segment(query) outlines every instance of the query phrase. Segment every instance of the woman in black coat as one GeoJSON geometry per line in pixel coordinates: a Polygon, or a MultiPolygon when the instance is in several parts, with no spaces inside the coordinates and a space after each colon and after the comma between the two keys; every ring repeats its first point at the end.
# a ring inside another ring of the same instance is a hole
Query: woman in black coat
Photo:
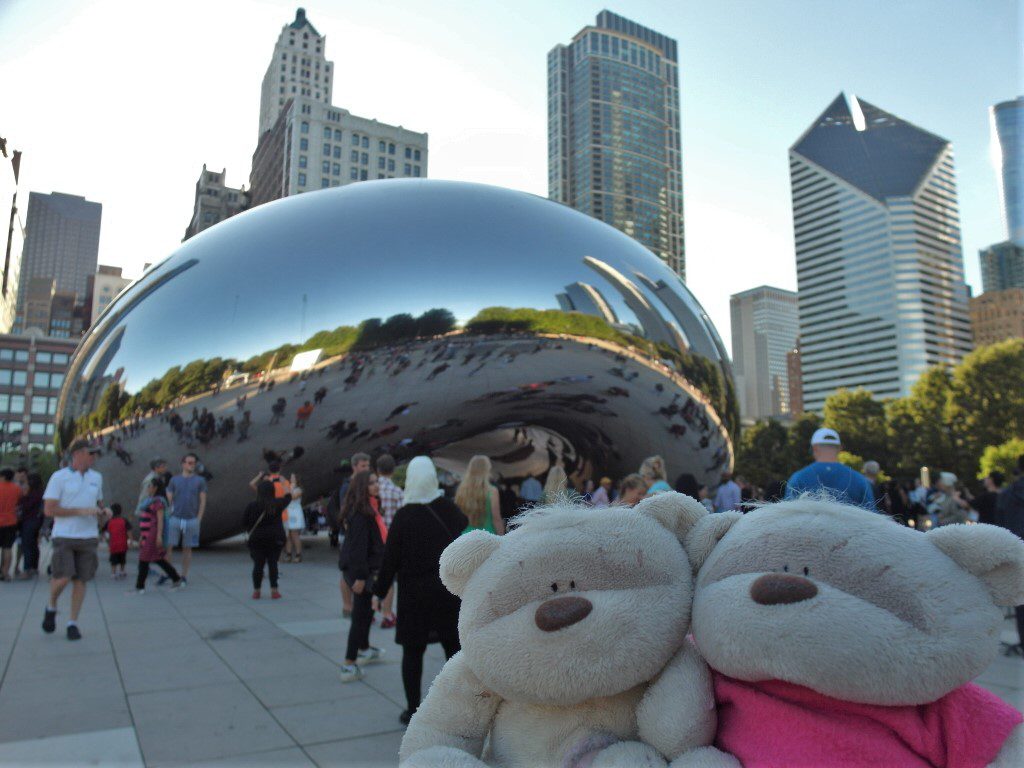
{"type": "Polygon", "coordinates": [[[262,480],[257,487],[257,500],[248,505],[245,511],[245,525],[248,532],[248,544],[254,565],[252,574],[253,586],[253,599],[260,599],[264,568],[268,568],[272,599],[278,599],[282,596],[278,590],[278,562],[281,550],[285,542],[285,534],[282,522],[282,512],[291,501],[290,493],[281,498],[275,498],[275,484],[268,480],[262,480]]]}
{"type": "Polygon", "coordinates": [[[441,642],[448,660],[460,650],[457,628],[460,600],[444,587],[439,577],[439,562],[442,551],[467,527],[468,519],[439,489],[434,465],[428,457],[416,457],[409,465],[406,478],[405,503],[397,512],[389,529],[382,567],[374,588],[375,597],[383,599],[396,576],[398,580],[396,642],[403,646],[402,675],[408,707],[399,717],[406,725],[420,704],[424,652],[429,642],[441,642]]]}

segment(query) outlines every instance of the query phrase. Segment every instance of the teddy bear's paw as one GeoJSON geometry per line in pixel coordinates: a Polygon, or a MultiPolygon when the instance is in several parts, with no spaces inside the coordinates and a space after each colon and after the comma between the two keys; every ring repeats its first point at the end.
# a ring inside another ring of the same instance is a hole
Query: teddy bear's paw
{"type": "Polygon", "coordinates": [[[729,754],[721,751],[714,747],[701,747],[689,751],[681,755],[671,762],[669,768],[741,768],[741,764],[736,758],[729,754]]]}
{"type": "Polygon", "coordinates": [[[434,746],[415,752],[401,763],[401,768],[486,768],[486,764],[471,754],[451,747],[443,746],[434,746]]]}
{"type": "Polygon", "coordinates": [[[617,743],[605,748],[598,753],[589,764],[589,768],[665,768],[667,763],[657,750],[650,746],[641,742],[631,741],[617,743]]]}

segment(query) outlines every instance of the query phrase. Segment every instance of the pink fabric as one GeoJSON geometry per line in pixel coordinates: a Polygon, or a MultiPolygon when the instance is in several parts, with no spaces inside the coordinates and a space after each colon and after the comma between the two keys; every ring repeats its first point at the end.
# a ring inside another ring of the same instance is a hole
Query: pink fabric
{"type": "Polygon", "coordinates": [[[931,704],[916,706],[881,706],[843,702],[783,681],[743,682],[714,672],[714,682],[718,713],[717,747],[736,756],[745,768],[791,768],[831,766],[885,766],[889,768],[982,768],[994,760],[1013,728],[1024,720],[1020,712],[991,693],[973,684],[964,685],[931,704]]]}

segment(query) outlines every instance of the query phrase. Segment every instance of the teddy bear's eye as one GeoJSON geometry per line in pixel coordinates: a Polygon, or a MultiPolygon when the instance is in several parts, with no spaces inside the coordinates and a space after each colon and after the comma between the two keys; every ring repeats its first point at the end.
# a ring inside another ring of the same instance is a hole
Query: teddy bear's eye
{"type": "Polygon", "coordinates": [[[788,564],[785,564],[783,567],[783,571],[786,572],[788,572],[788,564]]]}
{"type": "Polygon", "coordinates": [[[553,592],[557,592],[558,591],[558,587],[557,583],[552,583],[551,586],[551,588],[553,592]]]}
{"type": "Polygon", "coordinates": [[[572,589],[576,589],[576,585],[574,580],[573,580],[571,581],[570,582],[570,588],[572,589]]]}
{"type": "Polygon", "coordinates": [[[806,576],[810,575],[809,574],[809,568],[805,566],[803,569],[803,574],[806,576]]]}

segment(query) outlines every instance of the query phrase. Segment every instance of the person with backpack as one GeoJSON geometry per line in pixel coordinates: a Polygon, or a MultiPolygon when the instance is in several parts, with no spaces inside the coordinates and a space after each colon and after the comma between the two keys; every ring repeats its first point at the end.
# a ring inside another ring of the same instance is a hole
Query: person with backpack
{"type": "Polygon", "coordinates": [[[264,570],[268,571],[272,599],[280,599],[281,595],[278,589],[278,563],[281,550],[285,543],[285,532],[282,521],[282,513],[291,501],[290,492],[278,498],[274,483],[268,479],[264,479],[257,486],[257,499],[248,505],[244,514],[244,520],[248,536],[248,545],[253,563],[252,577],[253,587],[252,599],[260,599],[264,570]]]}

